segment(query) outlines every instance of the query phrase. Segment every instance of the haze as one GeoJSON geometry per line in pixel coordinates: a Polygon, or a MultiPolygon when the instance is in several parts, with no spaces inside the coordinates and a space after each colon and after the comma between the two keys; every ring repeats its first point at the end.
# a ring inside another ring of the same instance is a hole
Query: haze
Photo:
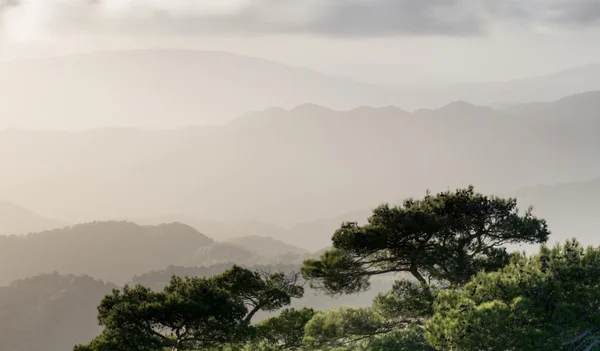
{"type": "MultiPolygon", "coordinates": [[[[383,203],[401,205],[407,198],[474,185],[478,192],[516,198],[521,211],[532,205],[536,215],[549,221],[551,244],[575,237],[584,245],[600,245],[597,234],[600,188],[600,36],[600,2],[581,0],[498,1],[494,0],[203,0],[0,0],[0,341],[0,351],[63,351],[87,342],[103,330],[96,323],[96,307],[105,294],[127,283],[140,283],[160,291],[173,275],[214,276],[237,264],[245,267],[298,271],[305,260],[320,257],[343,222],[366,223],[374,208],[383,203]]],[[[375,281],[370,292],[335,299],[314,289],[291,305],[325,310],[340,306],[370,306],[375,296],[390,289],[393,281],[387,276],[375,281]]],[[[537,252],[535,244],[510,247],[537,252]]],[[[273,311],[261,311],[258,320],[277,314],[273,311]]]]}

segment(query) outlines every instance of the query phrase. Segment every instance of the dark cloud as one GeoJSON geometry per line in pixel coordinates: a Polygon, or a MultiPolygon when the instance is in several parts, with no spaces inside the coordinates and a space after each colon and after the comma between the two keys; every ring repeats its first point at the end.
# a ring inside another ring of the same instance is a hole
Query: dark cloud
{"type": "MultiPolygon", "coordinates": [[[[44,24],[49,32],[63,34],[70,31],[143,35],[148,34],[207,35],[309,34],[319,36],[344,37],[425,36],[469,36],[486,34],[491,24],[516,23],[526,25],[534,24],[592,26],[600,24],[600,0],[241,0],[240,4],[226,12],[217,13],[204,11],[202,1],[215,3],[219,0],[164,0],[159,7],[156,1],[135,1],[123,0],[128,6],[114,8],[106,5],[119,0],[20,0],[24,4],[31,5],[38,3],[56,3],[44,24]]],[[[7,4],[18,0],[0,0],[0,13],[7,4]]]]}
{"type": "Polygon", "coordinates": [[[501,24],[508,22],[526,25],[542,24],[557,26],[565,25],[590,26],[600,24],[600,0],[247,0],[239,10],[225,15],[204,15],[191,13],[184,16],[175,16],[166,11],[153,19],[163,19],[164,28],[176,32],[195,34],[209,33],[214,34],[311,34],[323,36],[348,37],[417,36],[429,35],[448,36],[464,36],[485,34],[492,23],[501,24]]]}
{"type": "Polygon", "coordinates": [[[495,0],[483,0],[486,4],[486,9],[489,13],[492,19],[499,21],[513,20],[525,24],[543,24],[553,26],[567,26],[592,27],[600,24],[600,0],[495,0]]]}
{"type": "Polygon", "coordinates": [[[232,22],[237,23],[250,29],[274,32],[280,31],[284,32],[307,33],[334,36],[375,36],[408,35],[464,35],[481,34],[485,28],[485,24],[477,10],[477,6],[472,6],[472,1],[458,0],[343,0],[324,0],[310,4],[313,17],[304,21],[281,23],[266,23],[257,19],[261,9],[273,6],[275,2],[291,2],[295,0],[262,0],[254,3],[236,16],[232,22]]]}
{"type": "Polygon", "coordinates": [[[549,20],[554,22],[571,24],[587,26],[600,24],[600,0],[563,0],[561,1],[556,1],[550,9],[549,20]]]}
{"type": "Polygon", "coordinates": [[[285,0],[248,0],[242,7],[232,13],[220,15],[196,15],[191,13],[184,16],[171,14],[167,11],[156,13],[154,19],[165,24],[165,30],[193,33],[217,33],[234,34],[238,33],[257,34],[312,34],[325,36],[372,37],[407,35],[444,35],[451,36],[478,35],[485,32],[486,24],[481,15],[481,7],[471,0],[285,0]]]}

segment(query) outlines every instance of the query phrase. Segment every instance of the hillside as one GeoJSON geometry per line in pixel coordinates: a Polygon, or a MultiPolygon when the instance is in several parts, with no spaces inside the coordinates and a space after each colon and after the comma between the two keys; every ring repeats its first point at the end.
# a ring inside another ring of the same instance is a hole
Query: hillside
{"type": "Polygon", "coordinates": [[[201,248],[212,244],[212,240],[188,226],[178,223],[168,224],[152,227],[144,227],[128,222],[93,222],[34,234],[0,237],[0,284],[45,273],[58,272],[62,274],[84,274],[121,284],[133,275],[154,269],[158,269],[181,262],[182,257],[195,252],[201,248]]]}
{"type": "Polygon", "coordinates": [[[291,245],[279,240],[266,236],[251,235],[230,239],[229,242],[242,247],[253,252],[258,255],[266,256],[270,255],[291,254],[307,254],[308,250],[291,245]]]}
{"type": "Polygon", "coordinates": [[[234,244],[253,251],[255,255],[271,256],[276,255],[283,255],[289,253],[302,255],[310,251],[319,250],[330,244],[331,235],[344,221],[355,221],[364,222],[371,213],[371,208],[361,211],[357,211],[339,215],[294,223],[288,226],[283,226],[256,220],[244,220],[232,222],[222,221],[212,221],[199,219],[192,216],[176,216],[172,215],[147,218],[128,218],[134,222],[146,225],[157,225],[162,223],[177,222],[186,223],[202,233],[218,241],[234,244]]]}
{"type": "Polygon", "coordinates": [[[155,217],[141,218],[125,218],[128,220],[145,225],[158,225],[162,223],[178,222],[185,223],[193,227],[197,230],[214,239],[220,241],[226,241],[245,236],[258,236],[265,237],[280,238],[280,234],[287,229],[275,224],[257,220],[244,220],[228,221],[206,220],[192,216],[172,215],[164,215],[155,217]]]}
{"type": "Polygon", "coordinates": [[[209,266],[229,262],[235,262],[241,264],[250,264],[255,257],[255,253],[248,249],[236,244],[216,242],[209,246],[200,248],[185,256],[181,257],[180,262],[182,265],[194,267],[199,266],[209,266]]]}
{"type": "Polygon", "coordinates": [[[36,232],[53,229],[66,226],[66,224],[61,222],[45,218],[31,211],[7,201],[0,201],[0,235],[17,234],[31,233],[36,232]]]}
{"type": "Polygon", "coordinates": [[[104,296],[110,292],[116,285],[96,280],[87,276],[62,276],[57,274],[41,275],[28,279],[16,281],[7,286],[0,287],[0,351],[60,351],[71,350],[75,344],[85,342],[99,333],[102,329],[98,325],[96,307],[104,296]]]}

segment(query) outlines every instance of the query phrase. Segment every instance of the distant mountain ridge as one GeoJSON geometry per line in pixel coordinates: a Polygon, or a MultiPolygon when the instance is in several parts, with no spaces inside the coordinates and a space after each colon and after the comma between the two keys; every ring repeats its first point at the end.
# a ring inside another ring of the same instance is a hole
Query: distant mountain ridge
{"type": "Polygon", "coordinates": [[[242,236],[245,232],[241,227],[237,237],[223,241],[215,241],[190,226],[177,222],[141,226],[132,222],[122,221],[106,221],[85,223],[59,229],[22,235],[0,236],[0,286],[16,279],[25,278],[43,273],[58,272],[62,274],[87,274],[108,281],[122,283],[131,277],[149,270],[159,269],[172,265],[179,265],[191,267],[216,265],[229,262],[252,265],[262,263],[283,262],[298,263],[310,252],[267,236],[248,235],[242,236]]]}
{"type": "Polygon", "coordinates": [[[44,273],[58,272],[62,274],[87,274],[102,279],[120,283],[132,276],[148,270],[160,268],[180,262],[181,257],[198,249],[213,244],[212,240],[187,225],[176,223],[142,227],[130,222],[92,222],[38,233],[23,235],[0,236],[0,285],[11,281],[44,273]]]}
{"type": "Polygon", "coordinates": [[[17,234],[24,234],[36,232],[58,228],[66,226],[66,223],[50,219],[45,218],[31,211],[7,201],[0,200],[0,235],[17,234]]]}
{"type": "Polygon", "coordinates": [[[600,125],[596,108],[600,93],[596,91],[564,98],[523,113],[515,113],[459,102],[426,112],[409,113],[397,108],[363,108],[341,111],[309,104],[292,110],[270,109],[264,119],[259,112],[246,121],[238,121],[224,126],[157,131],[126,129],[105,129],[79,133],[7,131],[0,134],[0,194],[50,217],[66,219],[74,223],[106,218],[156,218],[168,213],[186,214],[188,218],[161,220],[148,224],[181,221],[219,240],[247,235],[269,236],[299,247],[315,250],[328,244],[331,232],[315,235],[318,241],[304,242],[283,236],[292,225],[364,209],[411,196],[421,196],[426,188],[435,191],[475,184],[479,190],[494,193],[543,183],[550,184],[600,175],[600,141],[597,136],[600,125]],[[264,221],[251,221],[231,225],[241,218],[254,218],[264,221]],[[207,221],[187,222],[189,217],[215,220],[207,221]]]}
{"type": "Polygon", "coordinates": [[[352,102],[377,103],[391,102],[395,94],[388,88],[325,74],[264,59],[242,56],[226,52],[167,49],[101,52],[50,58],[0,63],[0,129],[7,126],[22,126],[40,129],[57,129],[74,128],[79,130],[107,126],[164,128],[191,125],[222,124],[247,111],[263,108],[274,103],[288,106],[310,101],[336,106],[351,106],[352,102]],[[37,101],[27,105],[26,101],[37,101]]]}
{"type": "Polygon", "coordinates": [[[228,241],[245,248],[260,255],[272,255],[273,253],[282,254],[290,253],[293,254],[307,254],[309,251],[267,236],[249,235],[251,236],[244,236],[231,239],[228,241]]]}
{"type": "Polygon", "coordinates": [[[536,214],[547,219],[553,234],[550,239],[552,243],[559,242],[572,238],[577,238],[582,244],[596,246],[600,245],[600,237],[598,233],[598,213],[600,213],[600,176],[593,179],[558,183],[551,185],[543,185],[516,190],[512,195],[520,199],[523,207],[532,205],[536,214]]]}
{"type": "Polygon", "coordinates": [[[545,76],[514,81],[450,85],[439,87],[417,87],[376,85],[258,58],[243,56],[225,52],[170,49],[101,52],[50,58],[9,62],[0,64],[0,129],[8,127],[26,127],[40,129],[61,129],[78,130],[114,126],[122,127],[177,128],[189,125],[223,124],[246,112],[264,109],[274,105],[289,108],[307,102],[339,109],[348,109],[364,105],[384,106],[395,105],[411,110],[446,105],[452,101],[467,100],[479,105],[527,103],[533,101],[551,101],[567,95],[600,89],[600,65],[591,65],[545,76]]]}
{"type": "Polygon", "coordinates": [[[536,102],[508,105],[498,108],[487,106],[478,105],[462,100],[453,101],[438,108],[430,109],[421,109],[411,112],[393,105],[380,107],[372,106],[361,106],[356,108],[344,110],[337,110],[312,103],[301,104],[288,110],[279,106],[272,107],[265,110],[247,113],[232,121],[232,125],[239,124],[243,125],[251,121],[258,123],[276,122],[278,118],[286,117],[290,118],[306,116],[310,116],[317,119],[322,118],[342,117],[347,119],[352,118],[378,118],[386,116],[396,118],[411,117],[421,117],[468,118],[501,117],[508,118],[517,116],[521,118],[541,118],[545,117],[549,120],[553,118],[562,118],[571,113],[574,118],[593,118],[597,116],[596,111],[600,110],[600,90],[595,90],[569,95],[550,102],[536,102]],[[572,114],[578,110],[579,114],[572,114]]]}

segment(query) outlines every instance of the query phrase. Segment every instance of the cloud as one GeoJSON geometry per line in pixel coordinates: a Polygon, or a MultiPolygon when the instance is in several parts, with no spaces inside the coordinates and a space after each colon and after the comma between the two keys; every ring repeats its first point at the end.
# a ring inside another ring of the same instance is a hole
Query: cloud
{"type": "Polygon", "coordinates": [[[208,21],[212,28],[234,28],[239,31],[270,33],[294,33],[330,36],[373,37],[403,35],[466,35],[481,34],[486,27],[476,7],[471,0],[313,0],[258,0],[248,3],[235,14],[208,21]]]}
{"type": "Polygon", "coordinates": [[[563,0],[561,1],[556,1],[550,9],[550,20],[555,22],[587,26],[600,24],[600,1],[596,0],[563,0]]]}
{"type": "Polygon", "coordinates": [[[324,36],[376,37],[402,35],[465,35],[482,34],[485,25],[473,0],[219,0],[145,0],[22,0],[22,7],[12,15],[23,20],[29,16],[37,16],[35,24],[46,32],[61,34],[71,31],[107,32],[136,34],[221,35],[308,34],[324,36]]]}
{"type": "Polygon", "coordinates": [[[540,24],[544,25],[559,26],[563,26],[589,27],[600,25],[600,1],[596,0],[500,0],[496,1],[490,0],[485,0],[487,11],[498,20],[514,20],[523,24],[536,25],[540,24]]]}
{"type": "Polygon", "coordinates": [[[0,0],[0,15],[4,7],[2,1],[20,1],[19,9],[10,12],[14,33],[35,27],[38,34],[66,35],[72,33],[85,34],[144,35],[239,35],[304,34],[332,37],[360,37],[364,38],[394,36],[469,36],[486,34],[492,24],[508,22],[526,25],[545,25],[594,26],[600,24],[600,0],[594,0],[42,0],[0,0]]]}
{"type": "Polygon", "coordinates": [[[0,20],[5,11],[12,7],[16,7],[16,6],[20,5],[20,0],[0,0],[0,20]]]}

